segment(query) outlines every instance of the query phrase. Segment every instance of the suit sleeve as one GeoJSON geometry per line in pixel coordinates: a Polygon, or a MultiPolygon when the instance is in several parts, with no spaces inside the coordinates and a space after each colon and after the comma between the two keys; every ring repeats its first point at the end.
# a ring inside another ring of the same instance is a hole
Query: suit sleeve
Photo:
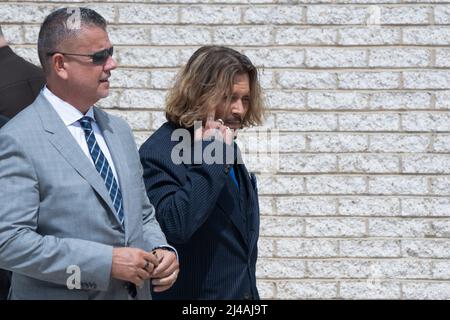
{"type": "Polygon", "coordinates": [[[154,150],[145,145],[140,149],[141,162],[143,166],[145,187],[150,201],[155,205],[157,218],[169,241],[181,244],[187,242],[196,231],[201,227],[213,210],[228,177],[224,164],[209,164],[203,163],[196,165],[188,165],[187,171],[183,172],[184,177],[180,177],[180,168],[176,169],[177,165],[172,162],[170,148],[160,147],[164,150],[154,150]]]}
{"type": "Polygon", "coordinates": [[[148,199],[145,188],[143,178],[143,172],[139,157],[138,150],[133,135],[132,131],[128,124],[123,119],[117,119],[123,130],[123,136],[127,137],[126,144],[129,148],[129,152],[130,156],[133,161],[132,168],[130,168],[136,175],[136,184],[139,185],[139,190],[141,198],[142,215],[143,225],[143,238],[145,245],[144,250],[151,251],[156,248],[163,247],[170,247],[167,242],[166,238],[155,216],[155,209],[148,199]]]}
{"type": "Polygon", "coordinates": [[[39,234],[39,212],[40,197],[38,177],[31,160],[23,149],[18,141],[11,136],[0,132],[0,263],[0,267],[41,280],[61,285],[67,285],[69,278],[72,274],[69,270],[74,266],[78,267],[81,283],[90,283],[92,289],[103,291],[107,290],[109,285],[112,259],[112,247],[101,243],[71,238],[60,238],[55,236],[39,234]]]}
{"type": "MultiPolygon", "coordinates": [[[[147,245],[146,251],[150,251],[156,248],[168,246],[166,238],[155,216],[155,208],[150,202],[146,194],[144,183],[141,177],[141,188],[143,196],[143,238],[147,245]]],[[[175,253],[177,251],[174,249],[175,253]]]]}

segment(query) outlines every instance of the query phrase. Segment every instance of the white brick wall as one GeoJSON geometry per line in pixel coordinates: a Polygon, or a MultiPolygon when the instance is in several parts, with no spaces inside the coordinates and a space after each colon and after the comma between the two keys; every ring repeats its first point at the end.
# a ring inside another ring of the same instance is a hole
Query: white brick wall
{"type": "MultiPolygon", "coordinates": [[[[450,49],[450,2],[429,0],[329,0],[232,0],[131,0],[123,3],[115,0],[79,1],[58,0],[20,1],[0,1],[0,23],[16,51],[30,61],[38,63],[35,46],[40,23],[50,10],[63,4],[74,5],[84,2],[101,13],[110,23],[110,36],[116,48],[116,57],[120,66],[113,74],[111,96],[99,103],[103,108],[126,119],[135,132],[137,144],[141,144],[163,121],[164,97],[178,69],[199,46],[211,43],[231,46],[247,54],[261,70],[261,80],[271,112],[265,127],[279,130],[279,167],[277,172],[259,173],[261,224],[257,276],[262,298],[278,299],[450,299],[450,49]]],[[[266,162],[249,156],[249,167],[262,171],[266,162]]]]}

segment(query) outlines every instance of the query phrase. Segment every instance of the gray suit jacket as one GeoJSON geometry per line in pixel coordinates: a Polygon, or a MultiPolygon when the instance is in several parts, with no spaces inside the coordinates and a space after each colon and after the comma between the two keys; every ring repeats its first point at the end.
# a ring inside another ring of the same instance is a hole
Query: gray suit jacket
{"type": "MultiPolygon", "coordinates": [[[[95,107],[95,116],[112,156],[116,168],[124,202],[125,229],[121,225],[115,215],[113,205],[103,180],[52,107],[41,93],[33,104],[20,113],[0,130],[0,267],[13,271],[10,299],[128,299],[125,282],[111,278],[112,253],[113,247],[122,246],[137,247],[148,251],[168,243],[155,218],[154,209],[147,197],[142,177],[142,169],[137,149],[130,129],[126,122],[95,107]],[[72,273],[68,273],[69,266],[79,266],[81,273],[81,289],[68,290],[67,282],[72,273]]],[[[137,299],[151,299],[149,284],[147,280],[145,286],[137,292],[137,299]]]]}

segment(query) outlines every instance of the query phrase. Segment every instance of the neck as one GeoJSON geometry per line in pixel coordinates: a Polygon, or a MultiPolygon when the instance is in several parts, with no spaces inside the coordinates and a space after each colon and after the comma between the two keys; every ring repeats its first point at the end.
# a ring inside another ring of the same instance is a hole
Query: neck
{"type": "Polygon", "coordinates": [[[0,36],[0,48],[3,47],[7,46],[8,45],[6,39],[2,36],[0,36]]]}
{"type": "Polygon", "coordinates": [[[79,100],[79,95],[72,96],[69,89],[64,87],[64,86],[59,84],[57,85],[50,83],[50,80],[48,80],[47,87],[53,94],[74,107],[78,110],[83,114],[85,114],[94,103],[84,102],[79,100]]]}

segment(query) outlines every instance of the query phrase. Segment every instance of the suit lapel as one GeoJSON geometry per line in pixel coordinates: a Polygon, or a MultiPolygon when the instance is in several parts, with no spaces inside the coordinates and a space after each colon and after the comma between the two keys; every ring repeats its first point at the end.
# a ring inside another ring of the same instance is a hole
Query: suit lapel
{"type": "MultiPolygon", "coordinates": [[[[230,176],[226,182],[220,195],[217,202],[217,206],[224,212],[226,213],[234,225],[237,229],[242,238],[242,240],[248,247],[248,242],[246,228],[243,218],[240,211],[239,204],[239,192],[236,186],[230,176]]],[[[190,133],[192,138],[191,151],[191,157],[192,161],[195,153],[194,146],[193,131],[194,130],[190,129],[190,133]]]]}
{"type": "Polygon", "coordinates": [[[251,182],[250,175],[247,170],[244,164],[238,166],[242,172],[242,181],[244,182],[246,190],[248,190],[247,206],[248,214],[248,223],[250,224],[249,233],[249,248],[253,248],[258,235],[259,225],[259,215],[257,203],[258,199],[257,198],[257,194],[255,188],[251,182]]]}
{"type": "Polygon", "coordinates": [[[238,194],[230,183],[234,183],[231,181],[227,181],[224,187],[224,190],[218,200],[217,204],[228,216],[239,232],[241,236],[244,243],[248,245],[245,228],[246,229],[243,218],[240,212],[238,194]]]}
{"type": "Polygon", "coordinates": [[[245,234],[245,226],[244,221],[240,213],[238,199],[236,199],[234,195],[230,192],[231,185],[227,182],[224,187],[226,191],[222,193],[217,202],[217,206],[221,208],[228,216],[238,231],[242,238],[242,241],[248,246],[247,238],[245,234]]]}
{"type": "MultiPolygon", "coordinates": [[[[48,138],[50,142],[76,171],[86,180],[105,202],[114,216],[116,216],[112,201],[106,188],[103,180],[77,143],[58,115],[48,101],[47,101],[41,93],[36,100],[37,107],[36,109],[40,117],[44,129],[48,134],[48,138]]],[[[116,217],[119,224],[120,223],[116,217]]]]}
{"type": "Polygon", "coordinates": [[[122,195],[125,223],[126,239],[128,239],[129,224],[130,220],[129,219],[131,202],[130,195],[130,187],[126,187],[130,185],[127,164],[125,157],[126,151],[124,150],[122,141],[116,131],[114,130],[110,120],[104,112],[100,112],[96,107],[94,109],[95,117],[109,150],[116,170],[119,187],[122,195]]]}

